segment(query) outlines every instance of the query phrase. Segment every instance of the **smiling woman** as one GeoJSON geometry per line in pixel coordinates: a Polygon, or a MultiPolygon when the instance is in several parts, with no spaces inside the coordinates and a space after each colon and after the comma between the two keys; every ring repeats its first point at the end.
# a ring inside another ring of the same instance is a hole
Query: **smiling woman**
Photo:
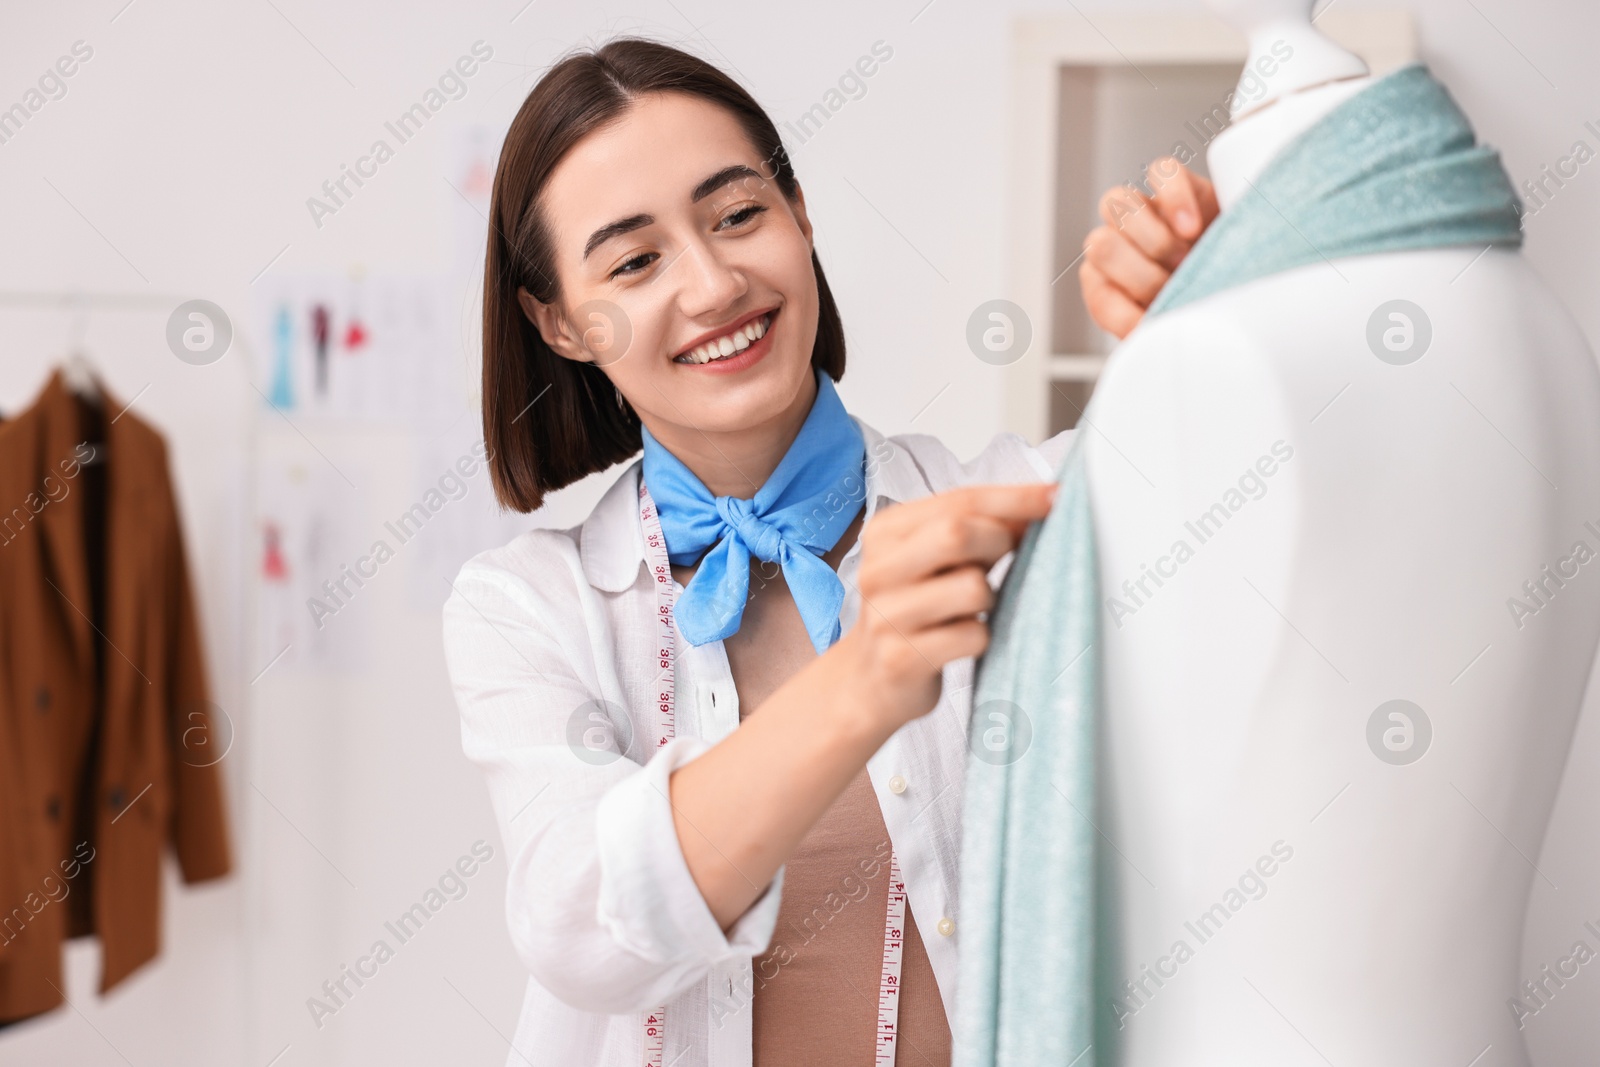
{"type": "Polygon", "coordinates": [[[658,43],[624,38],[558,62],[530,93],[507,134],[494,184],[484,292],[484,430],[495,489],[504,505],[532,511],[550,492],[642,452],[578,529],[532,531],[464,566],[445,610],[445,644],[468,755],[484,769],[510,860],[507,908],[513,943],[532,974],[514,1047],[525,1063],[701,1066],[855,1063],[948,1065],[956,964],[957,856],[973,659],[988,644],[989,572],[1050,507],[1066,434],[1035,448],[1007,434],[965,464],[931,437],[886,437],[848,415],[833,383],[845,372],[844,328],[816,253],[804,195],[773,123],[743,88],[703,60],[658,43]],[[835,888],[871,856],[887,873],[844,909],[835,888]],[[753,966],[783,928],[780,959],[753,966]]]}
{"type": "MultiPolygon", "coordinates": [[[[646,88],[684,80],[665,47],[616,41],[608,57],[611,73],[575,62],[556,67],[532,92],[511,127],[495,179],[485,285],[484,427],[494,454],[495,489],[507,506],[530,511],[551,491],[635,454],[641,446],[639,406],[684,424],[683,402],[699,408],[709,397],[685,394],[677,378],[651,361],[606,352],[604,371],[573,329],[563,329],[556,309],[559,299],[574,307],[596,297],[609,301],[628,325],[632,352],[665,342],[649,328],[666,321],[658,311],[672,290],[656,280],[670,271],[704,271],[705,262],[676,262],[691,247],[663,240],[690,226],[762,268],[754,274],[768,304],[746,313],[764,334],[779,310],[779,288],[803,298],[784,330],[785,347],[810,354],[809,364],[837,380],[845,370],[843,326],[820,263],[810,248],[810,227],[792,166],[773,125],[743,90],[711,68],[696,94],[653,92],[646,88]],[[668,185],[668,173],[689,194],[668,210],[640,211],[634,208],[668,185]],[[614,125],[625,112],[637,143],[591,134],[614,125]],[[542,397],[551,410],[515,425],[511,418],[542,397]],[[792,276],[772,277],[773,270],[805,271],[815,283],[796,287],[792,276]]],[[[805,416],[804,364],[766,369],[757,383],[728,379],[728,390],[762,391],[805,416]]],[[[684,355],[748,322],[730,322],[683,340],[673,354],[684,355]]],[[[764,339],[734,370],[756,363],[780,338],[764,339]]],[[[732,406],[714,402],[695,413],[698,425],[732,406]]],[[[717,305],[727,294],[713,290],[699,299],[717,305]]]]}

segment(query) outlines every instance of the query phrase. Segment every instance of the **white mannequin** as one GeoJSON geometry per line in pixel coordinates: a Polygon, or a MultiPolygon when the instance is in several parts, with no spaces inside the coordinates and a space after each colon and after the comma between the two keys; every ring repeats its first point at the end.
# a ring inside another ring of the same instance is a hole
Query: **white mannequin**
{"type": "MultiPolygon", "coordinates": [[[[1128,606],[1102,614],[1105,709],[1101,779],[1119,976],[1144,987],[1121,1003],[1120,1052],[1096,1051],[1124,1067],[1305,1067],[1445,1064],[1524,1067],[1529,1063],[1508,999],[1522,993],[1519,954],[1527,894],[1600,632],[1600,555],[1558,588],[1542,574],[1581,541],[1600,553],[1600,373],[1576,325],[1516,251],[1475,247],[1367,256],[1305,266],[1215,295],[1146,322],[1112,356],[1089,411],[1086,453],[1099,545],[1102,595],[1128,606]],[[1369,718],[1395,698],[1415,702],[1431,720],[1432,741],[1417,761],[1394,766],[1368,745],[1369,718]],[[1432,342],[1414,363],[1381,360],[1367,342],[1368,320],[1394,298],[1415,302],[1431,323],[1432,342]],[[1536,612],[1515,620],[1506,603],[1537,579],[1554,592],[1536,612]],[[1193,523],[1220,502],[1224,512],[1198,533],[1193,523]]],[[[1368,83],[1330,41],[1315,47],[1295,39],[1296,92],[1284,85],[1214,141],[1209,162],[1225,209],[1291,138],[1368,83]]],[[[1216,5],[1256,42],[1310,32],[1308,0],[1240,0],[1216,5]]]]}

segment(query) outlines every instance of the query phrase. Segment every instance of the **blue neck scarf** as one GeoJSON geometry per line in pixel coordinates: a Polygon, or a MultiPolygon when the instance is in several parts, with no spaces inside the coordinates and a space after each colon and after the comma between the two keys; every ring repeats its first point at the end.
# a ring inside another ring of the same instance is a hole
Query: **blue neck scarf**
{"type": "Polygon", "coordinates": [[[688,468],[643,428],[643,479],[658,509],[671,563],[700,565],[673,608],[678,629],[692,646],[724,639],[738,631],[749,594],[750,558],[779,563],[814,647],[819,654],[839,638],[844,586],[833,569],[820,557],[835,546],[865,502],[865,442],[859,427],[846,412],[828,375],[818,372],[816,399],[799,433],[772,474],[751,499],[713,495],[688,468]]]}
{"type": "MultiPolygon", "coordinates": [[[[976,675],[970,736],[980,739],[967,763],[960,872],[961,936],[956,1010],[952,1022],[955,1067],[1069,1063],[1077,1067],[1118,1062],[1117,979],[1112,973],[1115,895],[1105,890],[1120,860],[1097,835],[1095,760],[1099,694],[1100,614],[1091,498],[1080,434],[1059,474],[1061,485],[1052,511],[1021,543],[991,619],[992,640],[976,675]]],[[[1464,245],[1520,244],[1516,198],[1494,152],[1475,146],[1471,127],[1444,90],[1422,67],[1412,66],[1381,79],[1336,108],[1278,155],[1256,183],[1256,189],[1218,219],[1195,246],[1149,311],[1153,314],[1325,257],[1464,245]]]]}

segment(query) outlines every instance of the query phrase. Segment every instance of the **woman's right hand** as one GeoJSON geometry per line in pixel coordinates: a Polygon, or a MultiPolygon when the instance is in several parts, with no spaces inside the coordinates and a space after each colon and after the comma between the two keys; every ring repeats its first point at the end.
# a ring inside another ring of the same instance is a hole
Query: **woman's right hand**
{"type": "Polygon", "coordinates": [[[858,539],[862,555],[857,574],[861,604],[854,626],[826,651],[789,678],[721,741],[670,773],[668,791],[679,844],[694,881],[724,933],[746,912],[827,809],[899,726],[932,710],[941,694],[941,668],[951,661],[983,652],[989,639],[987,622],[979,617],[993,605],[987,570],[1015,547],[1028,524],[1047,515],[1057,488],[1053,483],[966,487],[886,508],[864,524],[858,539]]]}
{"type": "Polygon", "coordinates": [[[1053,483],[964,487],[899,505],[876,514],[861,530],[862,557],[858,573],[861,604],[856,623],[828,652],[853,679],[849,689],[865,699],[851,713],[868,717],[883,736],[933,709],[941,693],[941,667],[954,660],[983,653],[989,641],[988,623],[981,615],[992,608],[995,596],[986,579],[989,569],[1016,546],[1028,524],[1047,515],[1058,487],[1053,483]]]}

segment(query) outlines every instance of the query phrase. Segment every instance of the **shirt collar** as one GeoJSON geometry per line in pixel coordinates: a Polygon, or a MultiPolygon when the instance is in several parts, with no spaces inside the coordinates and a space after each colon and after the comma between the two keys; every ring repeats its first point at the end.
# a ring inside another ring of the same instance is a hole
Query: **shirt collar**
{"type": "MultiPolygon", "coordinates": [[[[635,582],[645,559],[645,543],[638,508],[638,489],[642,463],[635,461],[610,487],[581,526],[579,554],[586,580],[594,587],[606,592],[622,592],[635,582]]],[[[864,438],[867,495],[866,518],[870,519],[883,503],[905,503],[931,494],[932,490],[923,471],[901,440],[888,438],[857,419],[864,438]]]]}

